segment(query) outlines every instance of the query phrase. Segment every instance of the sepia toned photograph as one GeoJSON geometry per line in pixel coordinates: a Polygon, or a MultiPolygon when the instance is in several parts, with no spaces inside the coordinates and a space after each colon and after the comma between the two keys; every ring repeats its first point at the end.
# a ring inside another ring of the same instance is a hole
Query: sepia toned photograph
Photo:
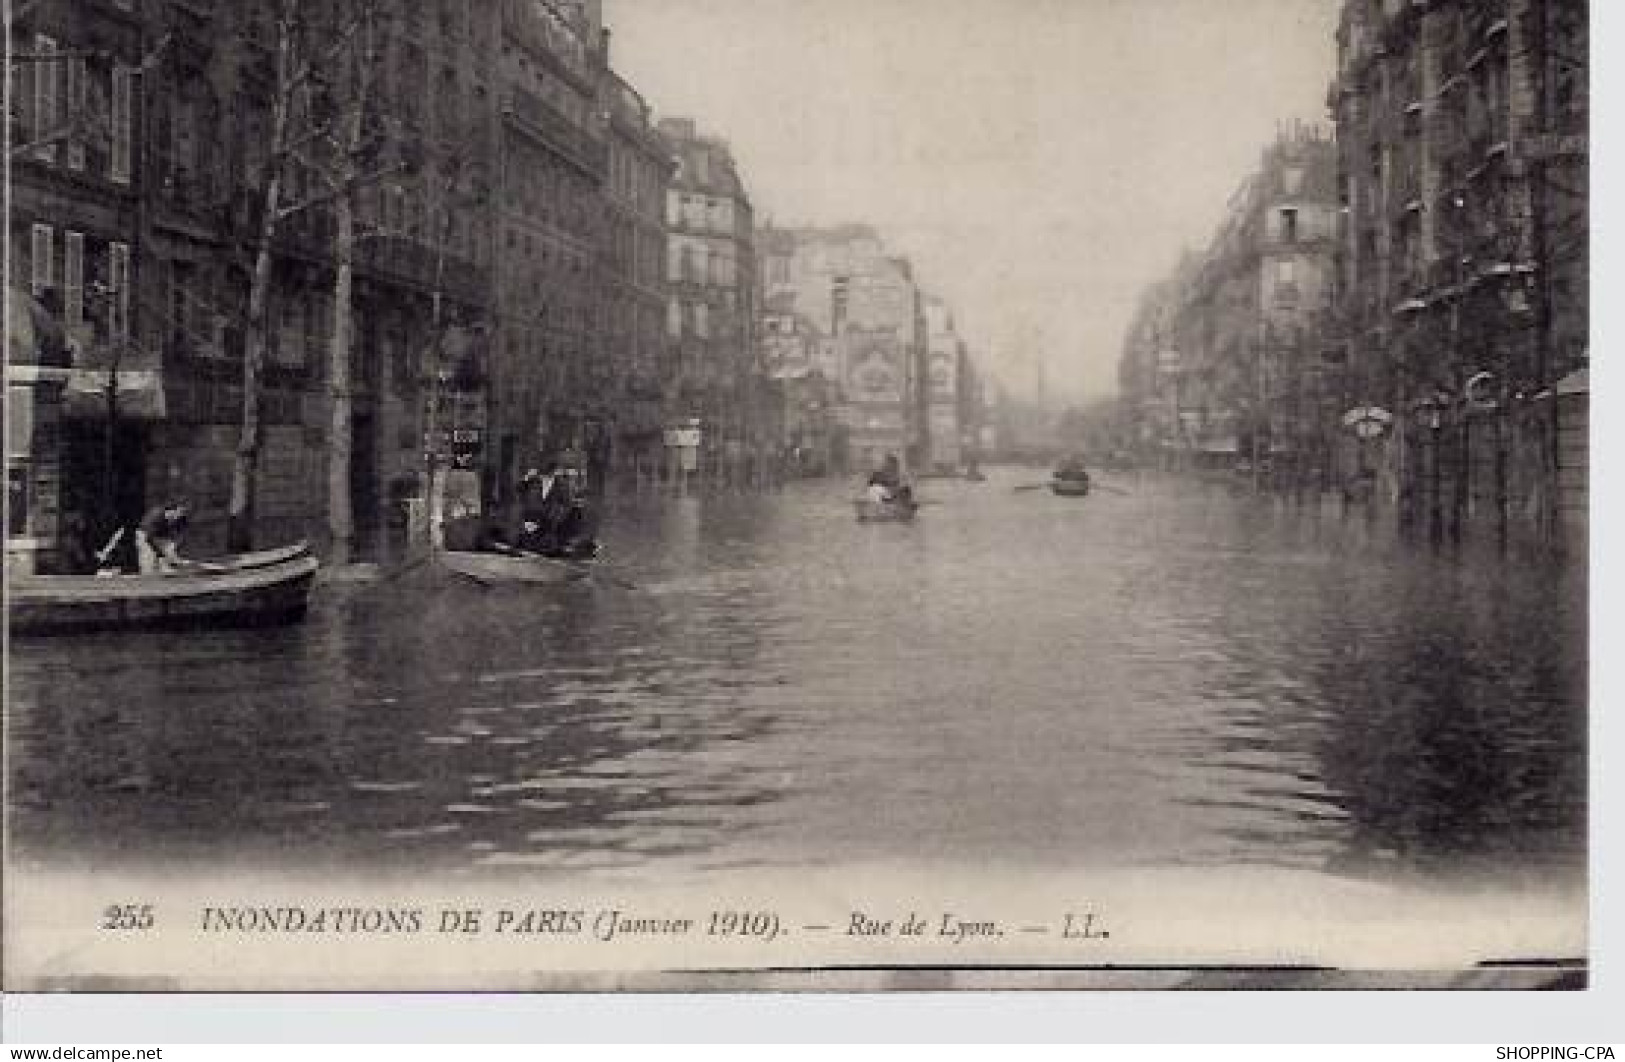
{"type": "Polygon", "coordinates": [[[1588,642],[1590,10],[1573,0],[6,0],[4,988],[22,992],[934,991],[952,989],[1586,989],[1589,975],[1588,642]]]}

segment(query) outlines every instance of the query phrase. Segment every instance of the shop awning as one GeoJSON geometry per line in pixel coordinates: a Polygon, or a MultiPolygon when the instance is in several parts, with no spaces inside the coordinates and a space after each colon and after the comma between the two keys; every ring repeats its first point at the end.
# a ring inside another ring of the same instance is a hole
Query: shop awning
{"type": "Polygon", "coordinates": [[[1555,391],[1560,396],[1589,394],[1589,368],[1582,368],[1564,377],[1555,384],[1555,391]]]}

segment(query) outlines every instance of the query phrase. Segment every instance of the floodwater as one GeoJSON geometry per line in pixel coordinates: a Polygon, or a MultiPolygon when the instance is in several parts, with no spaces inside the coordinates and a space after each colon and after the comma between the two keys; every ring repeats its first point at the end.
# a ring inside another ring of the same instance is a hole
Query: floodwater
{"type": "Polygon", "coordinates": [[[1352,877],[1581,876],[1585,818],[1585,619],[1583,574],[1480,551],[1397,542],[1381,520],[1183,482],[1112,475],[1086,500],[1017,489],[1042,474],[1001,468],[985,484],[926,480],[915,524],[858,524],[849,483],[809,482],[764,496],[620,501],[605,525],[609,570],[637,586],[487,587],[422,569],[370,585],[321,585],[306,624],[282,630],[100,636],[13,642],[9,661],[11,858],[27,865],[93,868],[150,861],[173,867],[257,864],[423,874],[688,872],[943,860],[1035,868],[1082,860],[1099,867],[1281,867],[1352,877]]]}

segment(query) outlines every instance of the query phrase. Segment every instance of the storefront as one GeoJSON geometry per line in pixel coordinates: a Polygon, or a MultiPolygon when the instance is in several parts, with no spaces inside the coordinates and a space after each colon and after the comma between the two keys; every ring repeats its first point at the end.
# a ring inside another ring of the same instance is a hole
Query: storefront
{"type": "Polygon", "coordinates": [[[61,473],[59,437],[63,391],[71,374],[66,341],[50,309],[27,292],[11,289],[7,294],[6,431],[7,519],[6,536],[6,563],[8,571],[23,573],[54,570],[59,566],[61,473]]]}

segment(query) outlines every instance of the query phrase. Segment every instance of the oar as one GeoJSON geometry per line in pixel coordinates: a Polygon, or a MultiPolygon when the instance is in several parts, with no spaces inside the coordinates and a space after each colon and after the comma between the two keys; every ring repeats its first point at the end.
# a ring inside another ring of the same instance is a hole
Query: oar
{"type": "Polygon", "coordinates": [[[1018,492],[1035,491],[1049,489],[1050,483],[1038,483],[1036,484],[1028,484],[1018,485],[1013,488],[1013,492],[1018,492]]]}
{"type": "Polygon", "coordinates": [[[1133,492],[1108,484],[1096,481],[1091,484],[1094,489],[1098,489],[1125,496],[1132,496],[1133,492]]]}
{"type": "Polygon", "coordinates": [[[391,569],[381,577],[385,580],[394,580],[427,563],[431,555],[430,551],[425,551],[414,558],[391,569]]]}

